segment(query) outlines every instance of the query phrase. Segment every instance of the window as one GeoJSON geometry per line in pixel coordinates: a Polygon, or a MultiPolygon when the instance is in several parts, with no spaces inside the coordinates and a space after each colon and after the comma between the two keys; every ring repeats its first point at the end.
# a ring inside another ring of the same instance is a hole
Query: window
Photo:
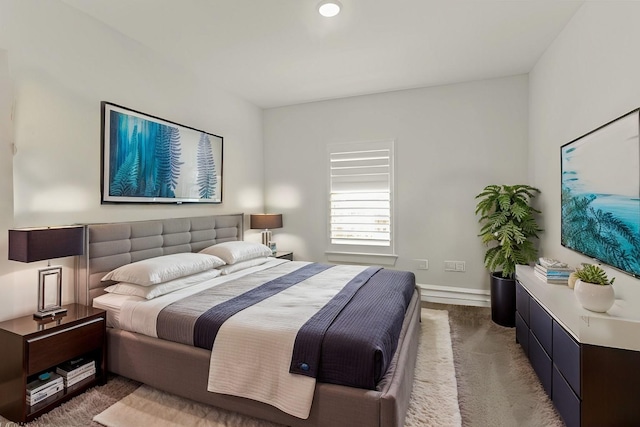
{"type": "Polygon", "coordinates": [[[329,252],[344,252],[370,254],[393,254],[393,150],[394,146],[393,141],[337,144],[329,146],[330,189],[329,236],[329,252]]]}

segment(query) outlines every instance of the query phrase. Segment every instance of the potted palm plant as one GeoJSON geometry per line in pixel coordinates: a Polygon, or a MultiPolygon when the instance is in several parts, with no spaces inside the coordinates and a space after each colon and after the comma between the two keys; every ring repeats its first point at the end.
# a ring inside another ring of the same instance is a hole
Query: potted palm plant
{"type": "Polygon", "coordinates": [[[615,295],[612,285],[615,281],[615,277],[609,280],[606,273],[599,265],[587,264],[575,271],[576,280],[574,291],[577,299],[585,309],[596,312],[605,312],[611,308],[615,301],[615,295]]]}
{"type": "Polygon", "coordinates": [[[475,213],[480,215],[479,222],[482,226],[479,236],[488,248],[484,257],[484,264],[491,274],[491,296],[492,318],[494,322],[504,326],[515,326],[515,268],[517,264],[529,264],[537,259],[537,249],[534,245],[532,239],[538,238],[538,233],[542,231],[536,222],[535,215],[541,213],[531,206],[531,201],[541,191],[537,188],[527,185],[488,185],[482,192],[475,197],[478,201],[475,213]]]}

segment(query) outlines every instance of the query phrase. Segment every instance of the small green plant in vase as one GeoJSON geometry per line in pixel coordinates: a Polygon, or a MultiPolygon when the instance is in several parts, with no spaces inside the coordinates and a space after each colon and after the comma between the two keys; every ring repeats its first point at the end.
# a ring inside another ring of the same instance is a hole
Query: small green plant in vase
{"type": "Polygon", "coordinates": [[[612,285],[615,281],[615,277],[609,279],[606,273],[599,265],[587,264],[575,271],[576,281],[574,291],[577,299],[585,309],[596,312],[605,312],[611,308],[615,301],[615,294],[612,285]]]}
{"type": "Polygon", "coordinates": [[[587,264],[582,267],[577,269],[575,273],[577,279],[590,283],[600,285],[611,285],[615,282],[615,277],[609,280],[606,273],[600,266],[592,264],[587,264]]]}

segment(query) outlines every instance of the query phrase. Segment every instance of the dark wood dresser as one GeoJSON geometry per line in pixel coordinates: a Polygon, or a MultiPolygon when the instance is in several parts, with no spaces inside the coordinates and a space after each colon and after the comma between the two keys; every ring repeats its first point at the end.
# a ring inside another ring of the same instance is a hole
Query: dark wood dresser
{"type": "Polygon", "coordinates": [[[535,275],[531,267],[518,266],[516,277],[516,338],[528,357],[545,390],[568,427],[587,426],[640,426],[640,327],[635,310],[625,301],[617,301],[608,313],[594,313],[583,308],[576,299],[572,289],[565,285],[547,283],[535,275]]]}

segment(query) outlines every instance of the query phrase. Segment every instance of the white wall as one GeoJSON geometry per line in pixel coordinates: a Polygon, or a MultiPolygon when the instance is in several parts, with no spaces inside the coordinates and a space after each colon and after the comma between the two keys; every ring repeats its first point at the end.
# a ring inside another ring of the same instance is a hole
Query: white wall
{"type": "Polygon", "coordinates": [[[280,250],[294,250],[296,259],[325,261],[327,210],[327,143],[396,139],[396,194],[397,268],[416,272],[417,283],[488,290],[488,275],[483,266],[484,248],[477,236],[479,228],[475,214],[475,196],[488,184],[527,183],[528,86],[526,75],[477,82],[378,94],[271,109],[264,111],[265,173],[265,202],[268,213],[283,213],[284,228],[272,232],[280,250]],[[444,260],[466,260],[467,273],[444,273],[444,260]],[[429,259],[429,270],[416,270],[414,259],[429,259]]]}
{"type": "MultiPolygon", "coordinates": [[[[545,232],[542,246],[545,256],[555,257],[575,265],[592,260],[560,246],[560,146],[640,106],[640,57],[638,53],[640,2],[609,2],[585,2],[564,30],[541,58],[530,75],[530,167],[533,183],[542,189],[541,206],[544,213],[544,224],[545,232]]],[[[640,281],[608,268],[609,273],[616,276],[615,292],[618,298],[629,299],[640,299],[640,281]]],[[[602,168],[602,174],[617,165],[604,164],[602,168]]]]}
{"type": "MultiPolygon", "coordinates": [[[[17,149],[11,174],[11,156],[7,157],[4,130],[2,136],[2,164],[2,186],[13,181],[12,191],[2,192],[1,247],[6,244],[6,229],[12,227],[38,226],[244,212],[261,212],[263,207],[262,113],[260,109],[218,87],[199,81],[177,64],[168,63],[160,53],[151,51],[59,1],[0,0],[0,47],[8,52],[9,75],[15,100],[14,138],[17,149]],[[148,206],[132,205],[100,205],[100,103],[102,99],[169,120],[224,136],[224,171],[223,203],[219,205],[148,206]],[[12,215],[4,211],[13,205],[12,215]]],[[[3,279],[0,303],[0,320],[34,312],[36,304],[37,269],[47,262],[28,264],[5,262],[6,254],[0,253],[0,275],[3,279]]],[[[74,300],[72,281],[72,257],[54,261],[65,266],[64,303],[74,300]]],[[[2,108],[2,129],[7,121],[6,110],[2,108]]],[[[3,68],[0,60],[0,83],[3,68]]],[[[6,103],[4,92],[0,102],[6,103]]]]}
{"type": "Polygon", "coordinates": [[[12,154],[11,137],[12,133],[11,110],[11,104],[12,98],[8,64],[8,55],[6,50],[0,48],[0,195],[2,199],[0,206],[0,300],[15,300],[17,289],[14,285],[14,280],[10,266],[12,262],[8,260],[7,242],[8,238],[6,230],[13,226],[13,201],[12,154]]]}

